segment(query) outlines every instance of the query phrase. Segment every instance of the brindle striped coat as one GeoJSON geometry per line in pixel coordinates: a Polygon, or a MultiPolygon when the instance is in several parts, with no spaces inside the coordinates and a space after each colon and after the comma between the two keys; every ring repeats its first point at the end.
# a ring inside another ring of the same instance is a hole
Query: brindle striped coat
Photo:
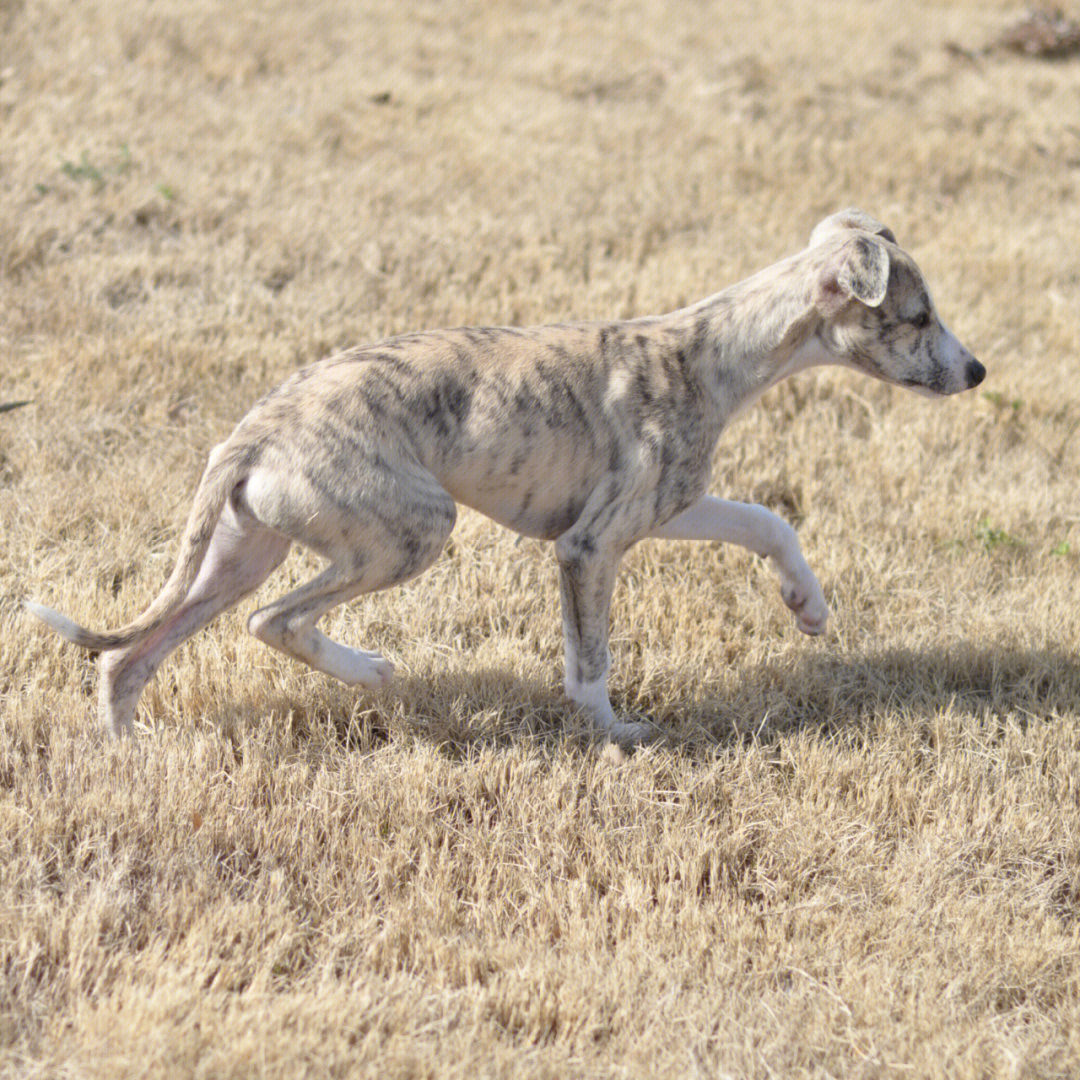
{"type": "Polygon", "coordinates": [[[781,378],[812,364],[837,363],[935,395],[955,392],[980,382],[984,370],[939,322],[919,270],[885,227],[860,211],[845,211],[820,223],[806,250],[690,308],[659,317],[521,328],[465,328],[407,335],[332,357],[299,371],[256,404],[212,456],[195,498],[175,570],[157,600],[134,622],[117,632],[93,633],[39,604],[28,607],[73,642],[102,651],[101,718],[112,733],[129,729],[140,692],[166,655],[191,633],[253,589],[280,563],[294,540],[325,556],[329,565],[314,580],[252,615],[248,627],[260,640],[350,684],[380,685],[393,670],[381,656],[329,641],[314,625],[327,610],[352,596],[405,581],[433,563],[454,525],[458,501],[525,535],[554,540],[560,568],[568,695],[602,728],[621,738],[639,738],[643,726],[618,723],[607,696],[609,604],[617,566],[628,546],[648,536],[729,540],[774,559],[786,601],[806,633],[821,633],[828,613],[823,596],[790,527],[764,509],[707,497],[709,466],[716,439],[731,417],[781,378]]]}

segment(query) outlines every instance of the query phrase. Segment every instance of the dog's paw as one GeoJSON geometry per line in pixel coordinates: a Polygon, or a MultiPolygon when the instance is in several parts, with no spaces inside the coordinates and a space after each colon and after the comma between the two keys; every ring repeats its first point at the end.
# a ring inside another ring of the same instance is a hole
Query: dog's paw
{"type": "Polygon", "coordinates": [[[395,670],[394,666],[391,662],[380,656],[372,662],[371,672],[372,676],[372,686],[381,687],[388,685],[393,679],[395,670]]]}
{"type": "Polygon", "coordinates": [[[357,649],[342,650],[348,661],[347,666],[337,674],[346,685],[361,686],[371,689],[379,689],[385,686],[392,680],[394,673],[394,665],[379,654],[357,649]]]}
{"type": "Polygon", "coordinates": [[[812,576],[809,582],[801,583],[790,582],[783,585],[781,591],[782,598],[794,615],[798,629],[808,635],[815,636],[824,633],[829,614],[829,610],[819,583],[812,576]]]}
{"type": "Polygon", "coordinates": [[[620,721],[606,729],[604,733],[611,743],[623,748],[631,748],[643,745],[657,737],[657,730],[648,722],[620,721]]]}

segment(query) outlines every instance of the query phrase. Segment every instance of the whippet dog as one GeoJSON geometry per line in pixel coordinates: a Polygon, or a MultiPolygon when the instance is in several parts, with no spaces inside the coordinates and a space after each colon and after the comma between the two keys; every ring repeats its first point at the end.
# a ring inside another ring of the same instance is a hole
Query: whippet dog
{"type": "Polygon", "coordinates": [[[941,323],[921,273],[889,229],[862,211],[846,210],[819,223],[804,250],[692,306],[658,317],[513,328],[466,328],[411,334],[341,353],[298,371],[254,406],[226,441],[212,450],[180,543],[178,561],[162,591],[142,614],[120,630],[93,633],[47,607],[27,602],[30,611],[76,645],[101,652],[99,718],[113,735],[131,730],[139,695],[165,657],[192,634],[257,587],[284,559],[293,541],[308,546],[328,561],[314,579],[250,615],[247,629],[264,643],[350,685],[380,687],[394,670],[381,655],[335,643],[315,628],[322,615],[352,597],[406,581],[432,565],[452,531],[459,501],[523,535],[554,541],[560,573],[566,692],[599,729],[620,742],[643,738],[648,726],[618,720],[607,695],[609,606],[619,561],[630,546],[647,537],[734,542],[772,560],[800,631],[822,634],[829,614],[824,595],[791,527],[765,508],[705,495],[714,445],[729,419],[781,379],[814,365],[839,364],[934,397],[979,385],[986,370],[941,323]]]}

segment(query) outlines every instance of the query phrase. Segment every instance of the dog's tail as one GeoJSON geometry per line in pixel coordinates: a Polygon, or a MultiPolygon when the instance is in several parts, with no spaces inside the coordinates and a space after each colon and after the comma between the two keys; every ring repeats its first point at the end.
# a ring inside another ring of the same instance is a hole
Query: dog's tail
{"type": "Polygon", "coordinates": [[[26,609],[66,639],[86,649],[102,651],[118,649],[140,641],[166,623],[188,594],[199,572],[212,536],[228,497],[250,468],[247,448],[226,443],[213,451],[197,491],[181,541],[178,559],[171,575],[160,593],[147,609],[128,625],[113,631],[97,632],[86,629],[60,613],[42,605],[29,601],[23,602],[26,609]]]}

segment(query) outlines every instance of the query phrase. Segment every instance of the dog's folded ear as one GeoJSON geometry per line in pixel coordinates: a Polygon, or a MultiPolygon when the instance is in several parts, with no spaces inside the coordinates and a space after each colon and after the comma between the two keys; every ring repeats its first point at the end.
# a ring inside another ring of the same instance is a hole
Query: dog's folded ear
{"type": "Polygon", "coordinates": [[[892,243],[897,243],[896,237],[891,230],[871,215],[856,208],[848,208],[823,219],[812,231],[808,247],[814,247],[835,233],[848,230],[860,230],[879,236],[892,243]]]}
{"type": "Polygon", "coordinates": [[[835,316],[852,298],[869,307],[879,307],[886,296],[890,265],[889,255],[885,245],[867,236],[857,236],[837,248],[823,263],[817,275],[813,296],[815,306],[826,317],[835,316]]]}

